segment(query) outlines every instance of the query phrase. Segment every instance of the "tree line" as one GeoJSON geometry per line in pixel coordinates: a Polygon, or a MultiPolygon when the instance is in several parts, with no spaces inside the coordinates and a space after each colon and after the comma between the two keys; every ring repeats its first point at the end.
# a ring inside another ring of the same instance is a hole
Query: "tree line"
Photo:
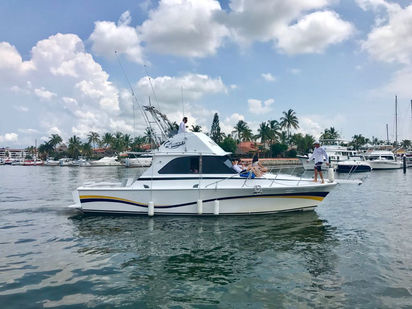
{"type": "MultiPolygon", "coordinates": [[[[221,131],[218,112],[214,114],[210,132],[205,133],[226,151],[235,153],[239,142],[254,142],[263,157],[294,157],[298,154],[303,155],[308,153],[313,147],[315,137],[309,134],[293,133],[293,130],[299,129],[299,120],[294,110],[290,109],[283,112],[279,120],[268,120],[260,123],[255,135],[245,120],[239,120],[229,135],[221,131]]],[[[79,137],[75,135],[69,138],[67,148],[58,147],[64,142],[59,134],[52,134],[49,139],[40,145],[37,150],[38,154],[41,158],[53,157],[57,158],[66,157],[77,158],[81,156],[92,159],[99,157],[95,151],[98,147],[106,156],[127,151],[144,151],[148,144],[155,148],[154,133],[150,128],[146,128],[143,136],[132,137],[131,135],[120,132],[112,133],[108,132],[100,134],[91,130],[87,136],[86,141],[82,141],[79,137]]],[[[375,137],[370,139],[358,134],[353,136],[349,144],[352,148],[357,150],[367,144],[382,145],[386,142],[375,137]]],[[[320,139],[326,143],[340,138],[340,134],[333,126],[322,131],[320,139]]],[[[411,140],[403,140],[398,147],[411,148],[411,140]]],[[[202,128],[198,125],[191,125],[190,132],[201,132],[202,128]]],[[[26,148],[27,153],[34,155],[36,151],[35,146],[26,148]]],[[[178,125],[175,121],[172,125],[174,130],[178,130],[178,125]]]]}

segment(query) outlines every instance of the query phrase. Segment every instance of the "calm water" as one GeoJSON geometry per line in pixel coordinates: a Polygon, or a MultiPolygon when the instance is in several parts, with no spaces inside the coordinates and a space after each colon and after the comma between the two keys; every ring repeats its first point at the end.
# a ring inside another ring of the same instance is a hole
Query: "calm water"
{"type": "Polygon", "coordinates": [[[370,173],[362,186],[350,185],[339,185],[314,212],[262,216],[212,217],[81,216],[65,209],[66,205],[72,204],[71,191],[83,182],[90,180],[113,181],[135,174],[138,170],[119,168],[80,168],[0,166],[0,301],[2,308],[32,308],[53,307],[76,308],[88,307],[173,308],[320,308],[412,308],[412,168],[404,175],[401,170],[370,173]]]}

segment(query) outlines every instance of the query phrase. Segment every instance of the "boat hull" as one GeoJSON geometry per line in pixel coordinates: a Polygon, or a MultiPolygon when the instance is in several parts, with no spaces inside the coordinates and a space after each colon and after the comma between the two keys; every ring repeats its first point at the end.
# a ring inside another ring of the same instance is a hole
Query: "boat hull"
{"type": "Polygon", "coordinates": [[[281,188],[238,188],[226,188],[218,189],[214,188],[202,189],[191,188],[185,189],[153,189],[103,188],[95,189],[79,188],[78,191],[81,209],[84,213],[113,213],[136,214],[148,214],[149,201],[154,203],[154,214],[191,215],[199,213],[198,200],[202,201],[202,214],[211,215],[216,214],[216,204],[218,204],[218,213],[222,215],[253,214],[260,214],[311,209],[315,208],[327,195],[336,183],[312,187],[287,189],[281,188]]]}
{"type": "Polygon", "coordinates": [[[397,161],[379,160],[372,160],[374,161],[369,161],[369,163],[371,166],[373,170],[381,170],[398,169],[402,168],[402,163],[397,161]]]}
{"type": "Polygon", "coordinates": [[[340,173],[345,173],[364,172],[370,172],[372,169],[370,165],[368,164],[338,164],[337,167],[336,171],[340,173]]]}

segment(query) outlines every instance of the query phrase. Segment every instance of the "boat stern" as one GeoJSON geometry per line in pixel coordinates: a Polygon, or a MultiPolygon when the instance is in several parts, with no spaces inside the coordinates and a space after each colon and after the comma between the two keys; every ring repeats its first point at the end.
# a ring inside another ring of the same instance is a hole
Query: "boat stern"
{"type": "Polygon", "coordinates": [[[78,190],[77,189],[73,191],[72,190],[72,195],[74,203],[68,206],[67,207],[71,209],[82,210],[81,202],[80,199],[78,190]]]}

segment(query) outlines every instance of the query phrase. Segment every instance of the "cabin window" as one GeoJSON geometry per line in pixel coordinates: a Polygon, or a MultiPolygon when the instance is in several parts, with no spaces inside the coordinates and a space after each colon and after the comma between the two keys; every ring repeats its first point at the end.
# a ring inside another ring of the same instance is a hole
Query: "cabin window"
{"type": "MultiPolygon", "coordinates": [[[[187,157],[182,157],[174,159],[168,163],[162,168],[159,170],[159,174],[199,174],[200,170],[199,165],[200,156],[189,156],[187,157]]],[[[231,174],[236,173],[232,168],[232,163],[228,157],[214,156],[202,156],[202,174],[231,174]]]]}
{"type": "Polygon", "coordinates": [[[189,157],[182,157],[174,159],[168,163],[162,168],[159,170],[159,174],[198,174],[199,172],[199,157],[197,156],[191,156],[189,157]]]}
{"type": "Polygon", "coordinates": [[[202,173],[205,174],[232,174],[237,173],[232,169],[232,164],[229,158],[225,156],[226,157],[216,156],[203,156],[202,159],[202,173]]]}

